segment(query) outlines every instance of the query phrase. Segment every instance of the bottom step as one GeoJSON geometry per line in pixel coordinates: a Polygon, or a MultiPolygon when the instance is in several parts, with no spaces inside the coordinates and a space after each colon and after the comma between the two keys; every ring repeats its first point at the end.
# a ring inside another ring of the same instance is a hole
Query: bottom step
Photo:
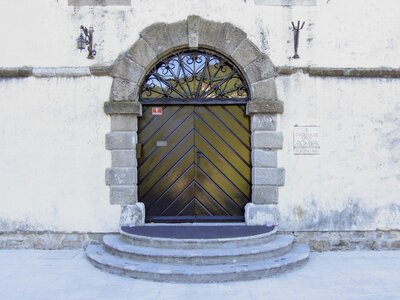
{"type": "Polygon", "coordinates": [[[287,253],[283,255],[268,259],[245,263],[217,265],[206,265],[200,266],[196,265],[151,263],[151,262],[138,261],[117,256],[111,254],[104,249],[102,245],[98,245],[92,244],[87,247],[86,254],[89,260],[97,267],[108,272],[139,279],[167,282],[176,282],[205,283],[218,282],[237,281],[258,279],[289,271],[304,264],[308,259],[310,249],[307,245],[301,244],[296,245],[287,253]]]}

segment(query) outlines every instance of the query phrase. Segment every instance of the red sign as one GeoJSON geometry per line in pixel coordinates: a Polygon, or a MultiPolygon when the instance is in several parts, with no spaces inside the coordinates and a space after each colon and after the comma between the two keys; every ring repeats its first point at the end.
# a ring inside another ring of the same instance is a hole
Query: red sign
{"type": "Polygon", "coordinates": [[[161,107],[152,107],[152,115],[157,115],[161,116],[163,113],[163,108],[161,107]]]}

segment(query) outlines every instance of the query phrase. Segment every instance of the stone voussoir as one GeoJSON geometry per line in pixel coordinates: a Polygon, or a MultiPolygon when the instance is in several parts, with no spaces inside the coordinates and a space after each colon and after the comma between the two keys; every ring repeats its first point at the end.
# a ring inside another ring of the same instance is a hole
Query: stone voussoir
{"type": "Polygon", "coordinates": [[[127,56],[123,55],[117,59],[113,65],[111,74],[114,78],[115,77],[123,79],[136,83],[140,82],[144,72],[144,68],[140,65],[132,60],[127,56]]]}
{"type": "Polygon", "coordinates": [[[252,62],[259,58],[262,54],[258,49],[250,40],[246,38],[239,45],[234,51],[232,54],[233,59],[242,67],[245,68],[252,62]]]}
{"type": "Polygon", "coordinates": [[[106,149],[111,150],[124,150],[135,149],[136,147],[137,137],[137,133],[132,131],[112,131],[114,132],[107,133],[106,136],[106,149]]]}
{"type": "Polygon", "coordinates": [[[110,204],[118,204],[122,205],[133,204],[137,202],[138,201],[137,196],[137,185],[131,185],[127,186],[110,186],[110,204]]]}
{"type": "Polygon", "coordinates": [[[261,56],[251,63],[244,69],[250,85],[256,82],[273,77],[277,76],[277,72],[275,67],[270,59],[267,55],[263,54],[261,54],[261,56]]]}
{"type": "Polygon", "coordinates": [[[264,185],[279,186],[283,186],[285,182],[285,169],[283,168],[279,168],[257,167],[253,167],[252,170],[252,181],[253,185],[264,185]]]}
{"type": "Polygon", "coordinates": [[[169,33],[169,35],[172,41],[172,46],[175,48],[180,48],[188,46],[188,25],[187,20],[183,20],[177,22],[171,23],[167,25],[167,29],[169,33]]]}
{"type": "Polygon", "coordinates": [[[114,168],[107,168],[106,171],[106,177],[105,175],[106,181],[106,185],[110,186],[114,186],[123,185],[123,186],[130,185],[135,185],[137,182],[137,169],[134,167],[120,167],[116,168],[112,167],[114,168]]]}
{"type": "Polygon", "coordinates": [[[171,49],[173,45],[172,46],[172,41],[167,28],[167,24],[163,23],[154,23],[148,27],[143,30],[140,35],[149,45],[157,55],[159,55],[164,52],[171,49]]]}
{"type": "Polygon", "coordinates": [[[199,40],[199,33],[201,18],[196,15],[192,15],[187,18],[188,28],[188,40],[189,48],[194,48],[194,49],[198,48],[199,40]]]}
{"type": "Polygon", "coordinates": [[[143,67],[143,68],[147,68],[157,57],[156,53],[154,51],[150,46],[143,38],[139,38],[129,50],[128,49],[127,56],[130,58],[139,65],[143,67]]]}
{"type": "Polygon", "coordinates": [[[207,20],[201,18],[201,21],[199,31],[199,36],[198,41],[200,46],[201,45],[213,48],[213,49],[217,49],[218,39],[220,35],[222,28],[222,27],[221,23],[211,21],[207,20]]]}
{"type": "Polygon", "coordinates": [[[234,51],[244,39],[246,39],[247,35],[245,32],[233,25],[229,23],[224,23],[216,43],[216,48],[228,55],[231,55],[234,51]]]}
{"type": "Polygon", "coordinates": [[[271,131],[265,131],[255,130],[257,131],[253,131],[251,136],[252,140],[252,147],[255,149],[282,149],[283,145],[283,135],[281,132],[271,131]]]}
{"type": "Polygon", "coordinates": [[[256,98],[268,100],[274,100],[278,99],[277,94],[276,86],[274,78],[268,78],[270,79],[265,79],[254,83],[250,86],[253,92],[253,98],[256,98]]]}
{"type": "Polygon", "coordinates": [[[138,84],[130,80],[127,80],[119,78],[114,78],[112,83],[110,95],[110,101],[133,101],[138,100],[138,96],[137,94],[138,88],[138,84]]]}

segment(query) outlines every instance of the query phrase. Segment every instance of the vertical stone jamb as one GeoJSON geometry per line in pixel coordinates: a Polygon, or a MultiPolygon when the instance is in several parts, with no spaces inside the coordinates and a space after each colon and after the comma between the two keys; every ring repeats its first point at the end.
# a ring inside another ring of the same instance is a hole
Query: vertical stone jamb
{"type": "Polygon", "coordinates": [[[253,94],[258,97],[247,103],[246,109],[251,118],[252,171],[252,202],[246,205],[245,210],[245,216],[246,224],[251,225],[257,225],[278,226],[279,220],[279,213],[277,205],[279,198],[279,186],[284,186],[285,176],[285,170],[278,167],[277,160],[277,150],[282,149],[283,143],[283,136],[281,132],[276,131],[277,127],[277,114],[283,112],[283,102],[277,99],[275,84],[273,78],[259,78],[260,74],[273,74],[274,70],[263,70],[263,72],[252,68],[253,74],[249,74],[253,78],[261,79],[251,85],[253,94]]]}

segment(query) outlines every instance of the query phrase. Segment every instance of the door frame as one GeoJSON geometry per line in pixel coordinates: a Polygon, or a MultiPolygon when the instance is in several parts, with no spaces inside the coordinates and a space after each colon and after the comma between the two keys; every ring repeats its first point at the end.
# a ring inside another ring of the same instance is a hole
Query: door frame
{"type": "Polygon", "coordinates": [[[277,226],[279,217],[278,204],[278,187],[284,185],[285,169],[277,166],[277,151],[283,147],[283,134],[277,131],[277,115],[283,113],[283,102],[278,99],[275,82],[276,70],[270,59],[255,46],[241,29],[229,23],[219,23],[206,20],[198,16],[189,16],[186,20],[170,24],[155,23],[142,30],[140,37],[129,50],[121,54],[112,66],[113,79],[109,101],[104,103],[104,110],[111,118],[111,131],[106,134],[106,149],[111,151],[112,162],[111,167],[106,169],[106,185],[110,186],[110,203],[121,205],[120,226],[144,226],[145,214],[143,203],[137,202],[137,167],[136,154],[137,132],[137,119],[143,113],[139,100],[139,86],[148,70],[159,58],[177,50],[186,48],[195,49],[199,47],[217,50],[230,60],[240,69],[250,88],[250,100],[246,106],[246,112],[250,116],[251,128],[252,174],[252,202],[245,206],[245,221],[247,225],[260,225],[277,226]]]}

